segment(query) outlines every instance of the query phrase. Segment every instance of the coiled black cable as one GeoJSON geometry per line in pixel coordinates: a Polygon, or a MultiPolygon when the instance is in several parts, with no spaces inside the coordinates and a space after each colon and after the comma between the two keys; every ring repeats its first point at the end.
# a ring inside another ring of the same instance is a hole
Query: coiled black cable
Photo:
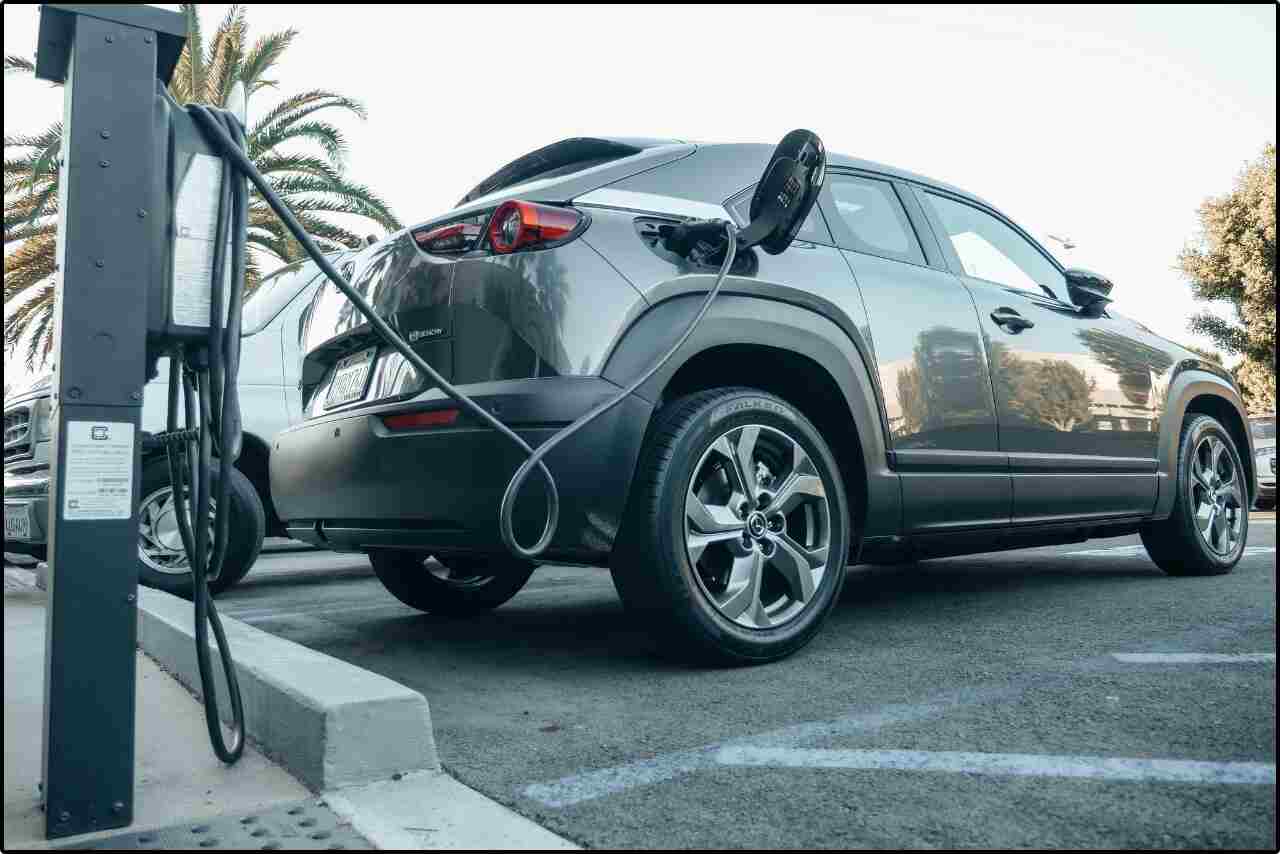
{"type": "Polygon", "coordinates": [[[209,329],[205,345],[191,350],[179,345],[171,350],[166,438],[167,455],[177,524],[192,572],[196,651],[207,728],[214,752],[223,763],[234,764],[243,753],[245,738],[243,701],[225,633],[208,586],[221,569],[230,536],[230,474],[240,452],[242,437],[237,384],[246,246],[247,188],[225,151],[245,148],[244,130],[232,114],[192,104],[189,113],[217,126],[230,145],[221,144],[223,165],[213,256],[209,329]],[[208,635],[211,627],[219,653],[231,707],[232,737],[229,745],[223,735],[208,635]],[[215,500],[211,480],[215,433],[219,471],[215,500]],[[179,397],[184,401],[185,428],[178,428],[179,397]],[[210,516],[214,534],[210,543],[210,516]]]}

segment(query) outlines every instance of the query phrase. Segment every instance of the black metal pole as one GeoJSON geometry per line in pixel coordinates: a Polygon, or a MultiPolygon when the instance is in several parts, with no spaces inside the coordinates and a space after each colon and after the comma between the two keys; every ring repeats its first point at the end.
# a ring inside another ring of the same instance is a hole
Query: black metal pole
{"type": "Polygon", "coordinates": [[[65,84],[60,176],[53,438],[46,640],[43,776],[47,836],[51,838],[129,825],[133,815],[140,420],[145,377],[148,287],[161,272],[151,250],[158,150],[153,118],[157,77],[167,83],[182,46],[186,23],[180,14],[150,7],[43,5],[37,54],[37,77],[65,84]]]}

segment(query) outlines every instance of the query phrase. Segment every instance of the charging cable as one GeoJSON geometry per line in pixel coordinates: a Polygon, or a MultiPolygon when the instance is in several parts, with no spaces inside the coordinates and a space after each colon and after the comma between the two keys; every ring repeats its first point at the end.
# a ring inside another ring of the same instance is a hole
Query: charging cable
{"type": "Polygon", "coordinates": [[[225,764],[234,764],[243,753],[245,738],[243,702],[227,639],[208,586],[221,570],[229,542],[231,509],[230,488],[232,469],[242,447],[242,432],[237,383],[247,235],[248,191],[225,151],[245,149],[245,130],[231,113],[202,107],[187,108],[219,128],[225,143],[213,256],[209,330],[204,344],[193,347],[176,346],[170,350],[167,420],[167,430],[153,439],[166,447],[176,522],[192,572],[196,651],[207,730],[215,753],[225,764]],[[207,638],[211,628],[217,645],[231,707],[231,743],[224,737],[218,706],[216,681],[207,638]],[[218,476],[214,490],[212,468],[216,437],[218,476]],[[180,401],[186,426],[178,427],[180,401]]]}

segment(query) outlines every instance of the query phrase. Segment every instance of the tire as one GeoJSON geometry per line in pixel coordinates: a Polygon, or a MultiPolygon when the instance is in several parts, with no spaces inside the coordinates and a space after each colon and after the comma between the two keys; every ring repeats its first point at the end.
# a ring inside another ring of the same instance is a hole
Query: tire
{"type": "Polygon", "coordinates": [[[1247,541],[1249,518],[1247,489],[1240,457],[1231,436],[1218,421],[1207,415],[1193,414],[1185,420],[1180,438],[1175,500],[1170,518],[1146,523],[1140,530],[1141,539],[1151,559],[1167,574],[1173,576],[1209,576],[1229,573],[1239,561],[1247,541]],[[1203,535],[1202,528],[1207,521],[1209,532],[1203,535]]]}
{"type": "Polygon", "coordinates": [[[814,426],[791,405],[771,394],[748,388],[720,388],[696,393],[670,402],[657,413],[642,450],[625,517],[610,563],[614,584],[628,610],[652,626],[651,633],[666,654],[688,662],[722,664],[762,663],[787,657],[805,645],[820,628],[842,590],[850,546],[849,513],[845,491],[834,456],[814,426]],[[732,460],[747,453],[754,469],[749,477],[770,504],[753,499],[744,518],[737,485],[748,475],[732,460]],[[784,494],[793,475],[806,475],[803,489],[784,494]],[[759,537],[755,510],[765,513],[765,534],[759,537]],[[783,510],[783,531],[774,530],[778,508],[783,510]]]}
{"type": "Polygon", "coordinates": [[[496,608],[515,596],[525,585],[537,564],[504,556],[490,558],[453,556],[433,558],[420,552],[382,549],[369,551],[369,556],[374,572],[387,590],[401,602],[418,610],[444,616],[469,616],[496,608]]]}
{"type": "MultiPolygon", "coordinates": [[[[192,577],[185,559],[185,554],[166,508],[172,497],[167,458],[158,456],[145,463],[142,470],[142,500],[140,504],[139,581],[143,585],[188,598],[192,596],[192,577]]],[[[261,500],[248,478],[238,470],[232,468],[229,495],[232,513],[226,557],[219,577],[209,583],[210,591],[216,595],[234,586],[249,572],[259,555],[265,534],[265,516],[261,500]]],[[[213,495],[216,496],[219,473],[215,465],[212,484],[213,495]]]]}

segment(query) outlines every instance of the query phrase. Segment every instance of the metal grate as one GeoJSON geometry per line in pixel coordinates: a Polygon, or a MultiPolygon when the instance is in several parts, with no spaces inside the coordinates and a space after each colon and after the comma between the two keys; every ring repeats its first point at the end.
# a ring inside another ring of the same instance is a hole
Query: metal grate
{"type": "Polygon", "coordinates": [[[188,850],[214,849],[253,850],[371,850],[372,846],[320,800],[310,799],[305,801],[281,804],[268,810],[249,814],[226,816],[203,822],[191,822],[158,829],[124,833],[59,847],[63,849],[188,850]]]}

